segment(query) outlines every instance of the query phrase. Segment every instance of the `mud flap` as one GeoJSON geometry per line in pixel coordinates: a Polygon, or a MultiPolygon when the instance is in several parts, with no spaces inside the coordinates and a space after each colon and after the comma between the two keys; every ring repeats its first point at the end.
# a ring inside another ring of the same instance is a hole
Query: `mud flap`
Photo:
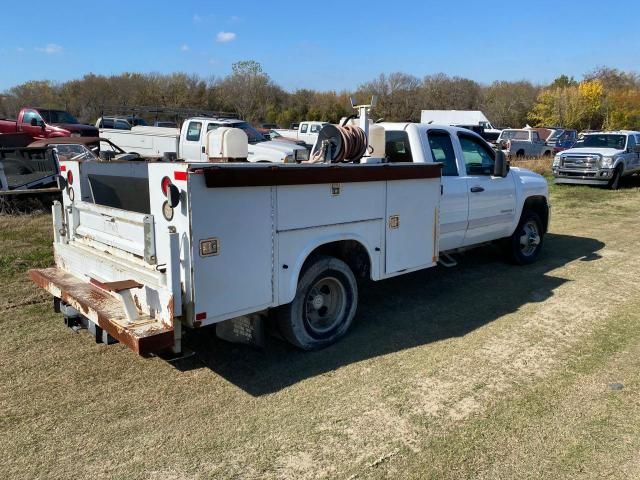
{"type": "Polygon", "coordinates": [[[251,314],[224,321],[216,324],[216,336],[219,338],[229,342],[249,345],[257,347],[264,347],[265,343],[265,319],[263,315],[257,314],[251,314]]]}

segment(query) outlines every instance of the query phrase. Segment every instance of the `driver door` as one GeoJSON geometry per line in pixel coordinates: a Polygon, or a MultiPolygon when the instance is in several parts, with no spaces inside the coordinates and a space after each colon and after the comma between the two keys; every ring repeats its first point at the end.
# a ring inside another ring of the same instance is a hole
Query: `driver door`
{"type": "Polygon", "coordinates": [[[475,136],[460,132],[458,134],[460,151],[459,155],[464,159],[466,187],[469,200],[469,219],[464,241],[465,246],[472,245],[509,236],[516,218],[515,182],[512,173],[508,173],[506,177],[493,176],[495,164],[495,152],[481,139],[475,136]]]}

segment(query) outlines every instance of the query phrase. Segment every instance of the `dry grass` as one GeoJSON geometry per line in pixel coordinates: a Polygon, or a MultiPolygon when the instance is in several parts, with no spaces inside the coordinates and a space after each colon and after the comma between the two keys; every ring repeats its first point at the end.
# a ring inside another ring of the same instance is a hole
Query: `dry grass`
{"type": "Polygon", "coordinates": [[[525,157],[523,158],[514,158],[510,160],[510,164],[515,167],[519,167],[528,169],[545,176],[552,176],[551,166],[552,168],[553,157],[525,157]]]}
{"type": "Polygon", "coordinates": [[[553,224],[540,262],[522,269],[503,264],[497,251],[490,247],[463,255],[456,269],[435,269],[362,287],[361,304],[353,330],[342,342],[321,352],[300,353],[273,338],[263,352],[227,344],[202,331],[187,340],[197,356],[172,364],[157,358],[141,359],[121,345],[97,345],[85,334],[73,334],[51,310],[50,299],[27,282],[26,269],[51,263],[49,216],[0,217],[0,369],[0,478],[111,478],[134,479],[253,478],[487,478],[640,478],[640,402],[640,259],[637,255],[640,189],[629,185],[617,192],[581,187],[552,186],[553,224]],[[621,391],[608,388],[614,382],[625,384],[621,391]]]}

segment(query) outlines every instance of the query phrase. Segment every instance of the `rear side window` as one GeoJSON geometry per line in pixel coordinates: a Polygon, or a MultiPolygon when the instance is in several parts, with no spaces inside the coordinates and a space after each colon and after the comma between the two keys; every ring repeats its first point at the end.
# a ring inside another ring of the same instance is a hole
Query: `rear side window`
{"type": "Polygon", "coordinates": [[[494,171],[494,163],[495,165],[494,152],[483,142],[477,138],[459,133],[459,138],[464,158],[466,169],[468,175],[492,175],[494,171]]]}
{"type": "Polygon", "coordinates": [[[457,176],[458,174],[455,154],[450,136],[448,132],[440,130],[430,130],[428,134],[429,145],[434,162],[438,162],[443,164],[442,176],[457,176]]]}
{"type": "Polygon", "coordinates": [[[202,122],[193,121],[189,123],[187,131],[186,140],[191,141],[199,141],[202,128],[202,122]]]}
{"type": "Polygon", "coordinates": [[[302,124],[300,127],[300,132],[302,133],[306,133],[308,129],[308,125],[306,124],[302,124]]]}
{"type": "Polygon", "coordinates": [[[388,162],[392,163],[395,162],[413,162],[412,155],[407,132],[405,131],[385,131],[385,156],[388,162]]]}
{"type": "Polygon", "coordinates": [[[115,125],[115,129],[130,130],[131,128],[131,126],[128,121],[122,120],[116,120],[115,125]]]}
{"type": "Polygon", "coordinates": [[[114,121],[111,119],[102,119],[100,123],[100,127],[103,128],[114,128],[114,121]]]}
{"type": "Polygon", "coordinates": [[[633,135],[629,135],[628,138],[627,147],[628,149],[632,149],[635,148],[636,143],[635,140],[635,136],[633,135]]]}

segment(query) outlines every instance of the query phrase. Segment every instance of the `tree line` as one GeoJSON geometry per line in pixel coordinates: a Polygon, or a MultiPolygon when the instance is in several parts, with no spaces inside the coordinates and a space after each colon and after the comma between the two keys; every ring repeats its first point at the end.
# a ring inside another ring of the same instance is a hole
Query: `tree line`
{"type": "Polygon", "coordinates": [[[538,85],[526,80],[516,81],[496,81],[487,86],[470,79],[438,73],[421,78],[401,72],[385,74],[362,84],[354,92],[318,91],[303,88],[289,93],[274,82],[257,61],[236,62],[228,76],[204,78],[183,73],[163,74],[126,73],[108,76],[88,74],[79,79],[62,82],[43,80],[29,81],[9,89],[0,95],[0,116],[12,117],[24,105],[66,109],[83,121],[93,124],[105,107],[151,106],[169,108],[194,108],[212,111],[232,111],[248,121],[271,123],[287,126],[293,121],[316,120],[336,122],[342,117],[352,114],[349,97],[354,96],[362,101],[373,95],[378,95],[378,103],[372,114],[387,121],[419,121],[421,109],[482,110],[494,125],[503,127],[544,126],[564,126],[569,128],[590,129],[640,128],[640,78],[637,74],[604,67],[597,68],[579,80],[563,75],[548,85],[538,85]]]}

